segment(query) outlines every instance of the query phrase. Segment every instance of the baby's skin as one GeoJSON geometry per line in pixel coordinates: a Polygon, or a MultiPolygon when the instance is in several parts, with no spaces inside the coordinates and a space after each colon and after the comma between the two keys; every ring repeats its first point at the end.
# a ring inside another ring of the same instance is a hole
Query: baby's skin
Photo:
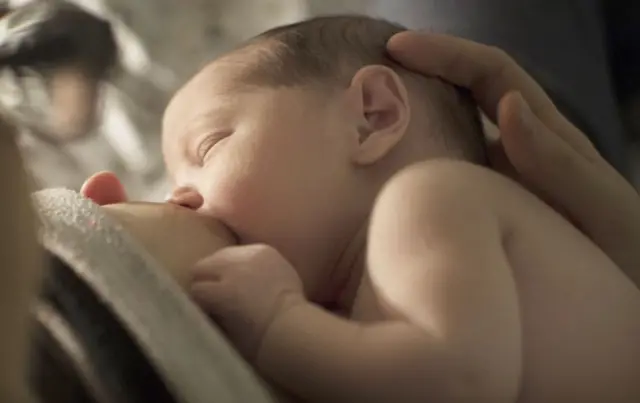
{"type": "Polygon", "coordinates": [[[221,326],[240,353],[265,376],[305,402],[315,402],[562,403],[569,401],[626,403],[640,400],[640,291],[607,256],[558,213],[512,181],[477,164],[459,161],[460,155],[434,140],[446,126],[433,125],[438,117],[415,89],[393,69],[383,65],[364,65],[343,85],[267,85],[245,80],[242,69],[266,54],[259,52],[250,60],[246,52],[225,57],[206,67],[178,92],[168,107],[163,124],[163,150],[169,176],[176,186],[171,201],[220,220],[234,232],[241,246],[226,247],[198,262],[189,272],[191,297],[221,326]]]}
{"type": "MultiPolygon", "coordinates": [[[[349,313],[334,314],[295,295],[276,312],[263,338],[255,365],[272,381],[299,396],[318,396],[300,401],[330,401],[339,395],[384,402],[397,397],[405,401],[419,401],[421,396],[436,397],[435,402],[474,400],[491,402],[565,402],[578,396],[581,402],[633,402],[640,395],[635,380],[640,371],[640,292],[610,260],[562,217],[512,181],[480,167],[455,161],[433,161],[409,167],[391,180],[378,197],[369,227],[366,270],[355,273],[346,293],[352,296],[349,313]],[[431,380],[428,388],[412,386],[408,373],[431,380]],[[345,389],[322,390],[316,380],[329,380],[345,389]],[[396,388],[378,385],[393,380],[396,388]]],[[[193,281],[192,265],[213,252],[226,250],[237,241],[227,228],[214,219],[176,205],[152,203],[121,203],[102,207],[119,222],[188,290],[193,281]]],[[[254,259],[234,270],[264,270],[269,276],[294,279],[272,249],[256,246],[254,259]]],[[[245,306],[250,297],[258,304],[269,303],[262,293],[247,294],[258,287],[280,289],[282,285],[277,280],[252,284],[245,281],[234,302],[245,306]]],[[[238,320],[246,319],[247,310],[238,312],[238,320]]],[[[278,399],[289,402],[291,398],[281,394],[278,399]]]]}
{"type": "Polygon", "coordinates": [[[360,69],[345,92],[318,93],[302,88],[232,87],[227,65],[211,65],[200,73],[171,102],[165,118],[164,152],[171,176],[178,185],[172,201],[221,219],[238,235],[241,246],[224,248],[193,267],[191,296],[221,325],[240,352],[266,377],[306,402],[316,402],[561,403],[570,401],[623,403],[640,401],[640,291],[609,258],[551,208],[513,182],[481,166],[425,153],[424,132],[408,130],[411,99],[396,74],[378,65],[360,69]]]}

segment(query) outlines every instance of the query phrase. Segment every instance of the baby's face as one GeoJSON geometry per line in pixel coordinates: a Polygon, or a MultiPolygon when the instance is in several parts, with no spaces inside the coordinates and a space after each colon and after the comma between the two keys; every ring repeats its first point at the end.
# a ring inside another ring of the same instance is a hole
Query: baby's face
{"type": "Polygon", "coordinates": [[[315,288],[323,271],[334,265],[342,242],[353,234],[348,233],[355,211],[360,208],[355,193],[357,189],[354,170],[349,158],[349,136],[357,129],[349,119],[344,98],[339,94],[330,94],[298,88],[277,88],[244,85],[236,77],[233,64],[214,64],[200,73],[178,93],[167,108],[163,130],[163,149],[168,172],[175,185],[174,199],[182,204],[218,218],[235,231],[242,243],[264,242],[278,249],[299,271],[307,288],[315,288]]]}

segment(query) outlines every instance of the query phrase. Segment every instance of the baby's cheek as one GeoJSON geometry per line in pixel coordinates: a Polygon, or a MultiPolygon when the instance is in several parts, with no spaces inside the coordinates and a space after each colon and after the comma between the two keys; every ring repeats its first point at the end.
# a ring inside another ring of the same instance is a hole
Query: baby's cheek
{"type": "Polygon", "coordinates": [[[222,180],[213,185],[206,191],[204,207],[207,213],[220,219],[245,240],[265,242],[270,231],[277,227],[278,215],[276,211],[278,207],[268,193],[270,190],[267,183],[256,178],[244,177],[231,180],[222,180]]]}
{"type": "Polygon", "coordinates": [[[278,243],[281,238],[289,238],[294,226],[301,221],[304,206],[303,199],[309,196],[308,192],[300,189],[300,184],[306,184],[309,179],[305,177],[304,166],[292,166],[290,158],[273,152],[273,148],[257,147],[231,147],[224,149],[225,153],[220,153],[219,158],[214,158],[207,168],[206,185],[205,205],[213,215],[221,219],[244,239],[248,241],[278,243]]]}

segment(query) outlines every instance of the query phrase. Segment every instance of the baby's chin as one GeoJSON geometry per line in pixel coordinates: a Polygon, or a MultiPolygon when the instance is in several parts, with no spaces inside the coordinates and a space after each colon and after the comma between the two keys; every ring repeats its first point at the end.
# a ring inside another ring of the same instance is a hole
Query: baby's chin
{"type": "Polygon", "coordinates": [[[185,287],[189,285],[190,279],[190,269],[197,262],[223,248],[238,243],[230,230],[219,221],[186,208],[166,203],[128,202],[103,206],[102,209],[109,215],[117,220],[139,243],[145,249],[164,267],[181,286],[185,287]]]}

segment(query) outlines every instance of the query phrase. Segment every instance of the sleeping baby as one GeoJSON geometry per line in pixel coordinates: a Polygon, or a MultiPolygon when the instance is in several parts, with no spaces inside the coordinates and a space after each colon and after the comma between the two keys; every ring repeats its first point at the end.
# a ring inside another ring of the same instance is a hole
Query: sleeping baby
{"type": "Polygon", "coordinates": [[[225,222],[242,245],[224,248],[199,262],[189,273],[188,291],[204,310],[220,324],[236,347],[264,376],[305,402],[567,403],[640,402],[640,292],[606,256],[564,218],[513,181],[485,168],[484,140],[476,108],[463,92],[442,82],[407,71],[385,56],[386,41],[403,28],[387,22],[359,16],[319,17],[268,31],[210,63],[180,90],[168,106],[164,121],[163,147],[168,171],[176,187],[170,201],[225,222]]]}

